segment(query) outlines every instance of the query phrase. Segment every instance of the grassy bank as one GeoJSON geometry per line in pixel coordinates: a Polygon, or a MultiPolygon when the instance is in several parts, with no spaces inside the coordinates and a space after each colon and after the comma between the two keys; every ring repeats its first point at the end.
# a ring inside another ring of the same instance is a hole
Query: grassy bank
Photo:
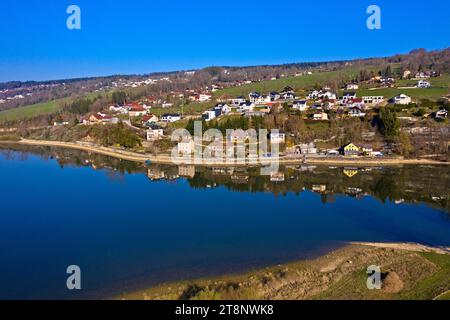
{"type": "Polygon", "coordinates": [[[261,299],[265,300],[280,299],[296,300],[303,299],[443,299],[449,298],[448,291],[450,287],[450,255],[428,251],[410,249],[406,250],[400,247],[389,247],[352,244],[317,259],[292,263],[249,272],[245,274],[235,275],[164,284],[156,287],[130,293],[126,293],[114,298],[123,299],[180,299],[184,300],[229,299],[261,299]],[[381,268],[382,276],[382,288],[378,290],[369,290],[366,285],[367,277],[366,270],[369,265],[376,265],[381,268]]]}

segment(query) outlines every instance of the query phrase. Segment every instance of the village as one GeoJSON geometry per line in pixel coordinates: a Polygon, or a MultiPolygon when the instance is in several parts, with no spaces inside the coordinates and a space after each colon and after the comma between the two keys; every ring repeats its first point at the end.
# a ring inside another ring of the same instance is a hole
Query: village
{"type": "MultiPolygon", "coordinates": [[[[259,92],[248,92],[247,96],[233,96],[226,94],[219,95],[214,94],[222,88],[218,85],[210,85],[200,91],[187,89],[183,92],[171,92],[169,100],[162,97],[150,96],[131,102],[112,105],[100,112],[90,114],[82,119],[82,125],[116,124],[122,121],[145,138],[144,145],[150,145],[156,141],[169,138],[174,129],[186,126],[188,121],[201,121],[207,127],[212,124],[226,123],[227,119],[247,118],[247,122],[258,122],[270,115],[284,113],[289,117],[294,115],[307,122],[328,123],[332,121],[338,122],[353,119],[369,120],[375,117],[380,109],[391,106],[407,113],[411,107],[417,107],[417,101],[407,94],[409,88],[405,87],[402,93],[394,96],[370,95],[358,96],[359,83],[351,82],[338,90],[334,90],[327,86],[309,91],[301,95],[297,92],[304,92],[303,88],[284,87],[281,91],[259,92]],[[205,106],[206,110],[188,114],[183,113],[183,106],[188,106],[190,102],[205,106]],[[171,112],[175,109],[180,111],[171,112]]],[[[318,147],[315,141],[300,141],[294,131],[282,130],[276,133],[269,133],[268,138],[271,144],[282,144],[281,156],[288,158],[325,157],[382,157],[392,154],[392,147],[385,145],[349,141],[337,146],[318,147]]],[[[413,123],[426,118],[439,122],[445,121],[448,116],[448,110],[444,108],[437,108],[429,112],[424,112],[399,116],[399,120],[413,123]]],[[[439,76],[432,72],[419,72],[414,75],[405,70],[403,77],[416,81],[413,88],[424,90],[432,88],[430,78],[439,76]]],[[[249,134],[245,128],[227,128],[226,139],[234,143],[249,143],[249,134]]],[[[369,80],[376,87],[366,90],[376,93],[376,89],[392,88],[397,80],[392,77],[376,76],[369,80]]],[[[187,139],[178,140],[179,153],[188,154],[194,152],[194,141],[187,139]]],[[[225,152],[225,148],[217,142],[212,148],[225,152]]],[[[68,123],[62,122],[54,125],[64,125],[68,123]]],[[[304,74],[296,74],[297,78],[304,74]]],[[[449,100],[448,96],[442,98],[449,100]]]]}

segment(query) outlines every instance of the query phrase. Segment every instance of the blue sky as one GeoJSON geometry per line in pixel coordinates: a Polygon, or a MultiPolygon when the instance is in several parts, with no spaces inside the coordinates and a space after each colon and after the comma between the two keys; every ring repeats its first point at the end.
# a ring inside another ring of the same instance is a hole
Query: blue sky
{"type": "Polygon", "coordinates": [[[5,0],[0,3],[0,81],[21,80],[42,80],[116,74],[144,73],[195,68],[213,65],[249,65],[348,59],[362,57],[383,56],[408,52],[414,48],[438,49],[450,46],[450,2],[446,0],[408,1],[404,0],[303,1],[297,0],[229,0],[225,1],[183,0],[113,0],[38,0],[20,1],[5,0]],[[366,8],[373,3],[379,5],[382,11],[382,29],[374,31],[366,29],[366,8]],[[66,26],[66,8],[74,3],[81,8],[82,29],[70,31],[66,26]]]}

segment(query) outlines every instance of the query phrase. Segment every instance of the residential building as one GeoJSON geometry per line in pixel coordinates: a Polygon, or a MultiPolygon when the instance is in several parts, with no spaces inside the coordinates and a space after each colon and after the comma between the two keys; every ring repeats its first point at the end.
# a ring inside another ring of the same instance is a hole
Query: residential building
{"type": "Polygon", "coordinates": [[[146,132],[147,140],[149,141],[153,141],[161,138],[162,136],[163,138],[163,129],[160,127],[156,125],[151,125],[149,129],[146,132]]]}
{"type": "Polygon", "coordinates": [[[216,119],[216,111],[214,110],[208,110],[204,112],[203,111],[202,118],[204,121],[208,122],[214,119],[215,117],[216,119]]]}
{"type": "Polygon", "coordinates": [[[440,109],[442,110],[438,110],[435,114],[435,119],[442,120],[443,120],[447,119],[448,115],[448,111],[444,109],[440,109]]]}
{"type": "Polygon", "coordinates": [[[156,115],[152,114],[147,114],[143,116],[141,121],[143,126],[145,126],[149,127],[150,125],[155,123],[159,121],[159,119],[156,115]]]}
{"type": "Polygon", "coordinates": [[[431,83],[429,81],[423,80],[419,80],[417,84],[417,87],[420,88],[429,88],[431,87],[431,83]]]}
{"type": "Polygon", "coordinates": [[[147,111],[143,106],[136,104],[132,104],[130,108],[128,113],[130,117],[134,117],[143,116],[147,113],[147,111]]]}
{"type": "Polygon", "coordinates": [[[360,148],[352,143],[350,143],[341,147],[340,152],[342,155],[349,156],[356,156],[360,154],[360,148]]]}
{"type": "Polygon", "coordinates": [[[301,154],[305,155],[306,154],[317,154],[317,150],[318,151],[314,143],[310,143],[308,144],[300,144],[297,148],[298,153],[301,154]]]}
{"type": "Polygon", "coordinates": [[[391,99],[391,101],[395,104],[403,105],[407,105],[411,103],[412,101],[411,97],[408,96],[404,94],[400,94],[391,99]]]}
{"type": "Polygon", "coordinates": [[[329,120],[328,115],[329,114],[322,112],[317,113],[313,114],[312,119],[318,121],[327,121],[329,120]]]}
{"type": "Polygon", "coordinates": [[[273,143],[285,143],[285,139],[286,137],[285,133],[281,132],[271,132],[269,135],[270,142],[273,143]]]}
{"type": "Polygon", "coordinates": [[[362,99],[365,105],[366,104],[370,104],[374,105],[379,104],[384,102],[384,97],[382,96],[363,96],[362,99]]]}
{"type": "Polygon", "coordinates": [[[161,121],[164,122],[170,122],[168,123],[175,122],[181,120],[181,115],[179,114],[163,114],[161,117],[161,121]]]}
{"type": "Polygon", "coordinates": [[[351,83],[346,85],[346,90],[358,90],[359,88],[358,84],[351,83]]]}
{"type": "Polygon", "coordinates": [[[213,95],[207,94],[199,94],[198,99],[199,102],[206,102],[211,100],[212,96],[213,95]]]}
{"type": "Polygon", "coordinates": [[[302,111],[306,111],[309,108],[307,104],[307,100],[295,100],[293,104],[292,108],[304,112],[302,111]]]}
{"type": "Polygon", "coordinates": [[[350,117],[363,117],[367,114],[364,112],[363,113],[359,107],[350,107],[348,113],[350,117]]]}
{"type": "Polygon", "coordinates": [[[233,142],[245,142],[249,137],[248,132],[241,129],[235,129],[237,130],[232,130],[228,133],[227,140],[233,142]]]}
{"type": "Polygon", "coordinates": [[[127,114],[129,110],[129,109],[123,106],[115,105],[114,106],[110,106],[109,109],[110,112],[114,113],[127,114]]]}
{"type": "Polygon", "coordinates": [[[177,147],[178,153],[187,154],[191,154],[194,150],[194,145],[195,147],[194,141],[190,138],[184,138],[182,141],[178,142],[177,147]]]}
{"type": "Polygon", "coordinates": [[[254,103],[250,102],[245,102],[241,104],[240,104],[238,108],[237,107],[237,112],[243,113],[246,112],[253,112],[254,106],[255,106],[254,103]]]}
{"type": "Polygon", "coordinates": [[[231,100],[231,105],[235,107],[237,107],[246,102],[246,99],[242,96],[232,99],[231,100]]]}

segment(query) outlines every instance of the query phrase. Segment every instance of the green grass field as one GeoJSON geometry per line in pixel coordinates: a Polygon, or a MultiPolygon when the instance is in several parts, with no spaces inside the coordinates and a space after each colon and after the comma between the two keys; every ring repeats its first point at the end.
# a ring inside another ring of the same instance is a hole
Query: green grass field
{"type": "Polygon", "coordinates": [[[59,99],[37,104],[26,106],[16,108],[3,111],[0,112],[0,121],[15,120],[34,117],[35,116],[45,114],[50,114],[55,112],[59,110],[64,103],[69,101],[69,98],[62,98],[64,99],[59,99]]]}
{"type": "Polygon", "coordinates": [[[323,85],[329,81],[340,78],[348,81],[358,74],[359,69],[354,68],[350,68],[345,70],[324,72],[317,72],[310,75],[305,75],[298,77],[290,77],[273,80],[269,80],[243,85],[239,87],[227,88],[214,93],[214,97],[219,97],[224,94],[228,94],[236,97],[241,95],[246,96],[254,90],[263,94],[267,94],[271,91],[281,91],[284,87],[289,86],[295,90],[304,89],[309,89],[316,85],[323,85]]]}
{"type": "Polygon", "coordinates": [[[445,95],[450,93],[448,88],[433,87],[425,89],[419,88],[403,89],[395,88],[384,88],[372,90],[366,89],[361,89],[356,91],[358,97],[367,96],[373,96],[377,95],[384,96],[387,100],[397,95],[402,93],[407,95],[417,100],[424,99],[437,100],[441,97],[445,95]]]}
{"type": "Polygon", "coordinates": [[[17,120],[31,118],[40,115],[51,114],[56,112],[60,110],[66,104],[78,98],[89,98],[91,99],[95,97],[100,94],[98,92],[94,92],[82,96],[62,98],[40,103],[11,109],[0,112],[0,121],[17,120]]]}

